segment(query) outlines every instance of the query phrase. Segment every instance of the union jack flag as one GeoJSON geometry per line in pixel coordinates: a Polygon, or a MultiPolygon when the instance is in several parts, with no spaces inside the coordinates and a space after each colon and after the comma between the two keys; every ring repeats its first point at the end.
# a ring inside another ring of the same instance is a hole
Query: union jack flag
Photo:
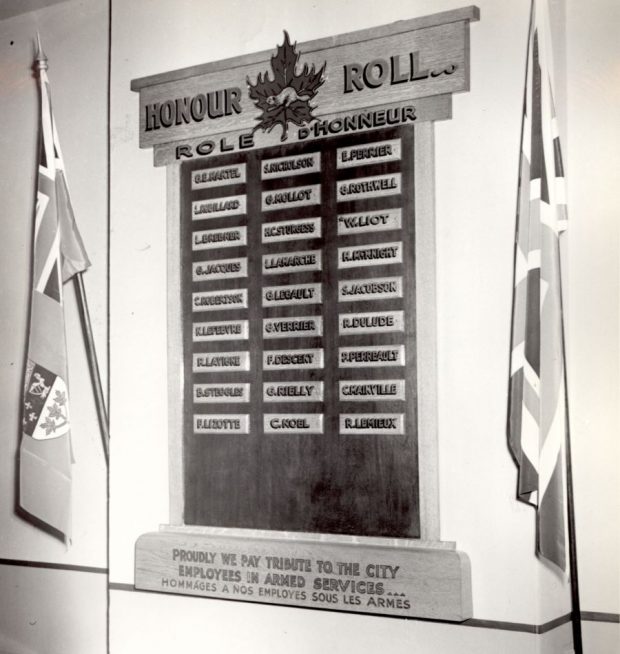
{"type": "Polygon", "coordinates": [[[62,156],[52,110],[46,59],[39,46],[38,63],[41,100],[40,151],[33,245],[33,266],[29,339],[23,400],[22,435],[20,450],[20,505],[25,511],[64,534],[66,541],[71,539],[71,470],[72,458],[67,380],[67,362],[64,315],[63,284],[74,275],[86,269],[90,264],[77,228],[68,192],[62,156]]]}
{"type": "Polygon", "coordinates": [[[566,570],[565,506],[565,471],[564,450],[567,422],[560,258],[560,235],[567,227],[563,169],[552,90],[552,69],[551,46],[546,0],[533,3],[530,29],[527,74],[522,133],[516,240],[508,433],[509,445],[518,467],[518,498],[537,507],[537,554],[566,570]]]}

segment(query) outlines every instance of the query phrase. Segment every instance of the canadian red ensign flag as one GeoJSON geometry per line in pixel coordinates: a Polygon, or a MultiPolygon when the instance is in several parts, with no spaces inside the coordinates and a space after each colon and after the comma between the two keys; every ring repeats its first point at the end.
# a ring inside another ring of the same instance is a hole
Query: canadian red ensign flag
{"type": "Polygon", "coordinates": [[[47,60],[39,48],[37,59],[41,99],[40,150],[33,245],[33,260],[30,326],[23,401],[22,432],[20,451],[20,505],[28,513],[62,533],[68,542],[71,535],[71,470],[72,460],[63,292],[63,284],[77,273],[86,269],[90,264],[77,228],[67,188],[63,162],[52,110],[48,78],[46,72],[47,60]]]}

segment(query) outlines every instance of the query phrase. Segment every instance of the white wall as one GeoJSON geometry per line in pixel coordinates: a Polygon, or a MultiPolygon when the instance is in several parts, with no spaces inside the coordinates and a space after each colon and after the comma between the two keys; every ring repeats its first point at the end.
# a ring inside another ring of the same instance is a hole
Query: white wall
{"type": "Polygon", "coordinates": [[[568,347],[576,494],[576,512],[583,607],[587,610],[618,613],[620,605],[620,446],[618,437],[620,430],[620,263],[619,251],[620,229],[618,193],[620,186],[620,129],[618,122],[620,103],[620,4],[612,0],[598,0],[599,11],[590,11],[590,5],[574,0],[567,5],[567,39],[570,44],[567,60],[568,138],[567,148],[568,202],[570,226],[568,296],[568,347]]]}
{"type": "Polygon", "coordinates": [[[1,565],[0,570],[0,587],[2,594],[0,617],[0,653],[5,654],[103,654],[106,650],[106,578],[104,574],[89,572],[1,565]]]}
{"type": "MultiPolygon", "coordinates": [[[[39,99],[36,81],[31,70],[34,57],[33,39],[38,29],[47,55],[55,114],[76,216],[93,268],[84,274],[96,342],[106,384],[107,356],[107,3],[102,0],[83,0],[62,3],[0,22],[0,199],[1,215],[0,261],[3,269],[0,281],[2,308],[0,315],[0,445],[0,558],[99,568],[106,568],[106,473],[85,352],[72,283],[65,288],[71,402],[75,456],[73,494],[73,545],[69,549],[60,541],[15,515],[16,455],[19,445],[21,412],[20,401],[26,345],[34,203],[36,187],[39,99]]],[[[105,646],[106,575],[1,565],[0,570],[0,650],[75,653],[103,651],[105,646]]]]}
{"type": "MultiPolygon", "coordinates": [[[[517,169],[529,2],[480,0],[481,21],[471,26],[472,91],[454,98],[454,119],[436,125],[436,150],[441,532],[443,540],[454,540],[472,561],[474,618],[540,624],[566,613],[570,606],[566,582],[534,558],[534,513],[515,500],[516,472],[506,446],[505,429],[517,169]]],[[[111,128],[111,317],[112,443],[110,545],[111,582],[133,584],[133,547],[137,536],[167,521],[166,295],[165,170],[152,168],[152,152],[138,150],[138,97],[128,89],[132,78],[275,47],[285,27],[297,42],[463,6],[454,0],[317,1],[310,3],[232,1],[206,4],[197,0],[134,2],[113,1],[111,128]]],[[[579,370],[579,383],[571,384],[584,610],[618,613],[616,526],[618,470],[617,356],[618,332],[617,243],[601,234],[617,234],[610,197],[598,198],[597,230],[590,229],[589,192],[609,180],[607,166],[589,164],[602,172],[581,188],[583,174],[571,178],[571,240],[570,278],[569,371],[579,370]],[[596,328],[598,358],[591,356],[587,334],[596,328]],[[606,479],[605,488],[592,488],[595,479],[606,479]],[[588,278],[597,292],[588,294],[588,278]],[[605,390],[594,390],[603,379],[605,390]]],[[[200,599],[177,598],[114,590],[111,594],[112,652],[188,650],[199,645],[222,651],[340,651],[389,651],[501,652],[562,651],[571,634],[565,627],[540,639],[527,634],[243,604],[200,599]]],[[[569,0],[567,56],[587,80],[601,74],[600,63],[614,56],[615,43],[607,26],[612,0],[588,3],[588,26],[576,0],[569,0]],[[596,40],[595,56],[581,57],[580,50],[590,51],[590,39],[596,40]]],[[[595,135],[612,127],[604,83],[595,81],[588,101],[582,98],[569,66],[568,119],[582,122],[586,114],[602,121],[592,128],[595,135]]],[[[591,139],[575,135],[567,144],[569,173],[601,157],[591,139]]]]}

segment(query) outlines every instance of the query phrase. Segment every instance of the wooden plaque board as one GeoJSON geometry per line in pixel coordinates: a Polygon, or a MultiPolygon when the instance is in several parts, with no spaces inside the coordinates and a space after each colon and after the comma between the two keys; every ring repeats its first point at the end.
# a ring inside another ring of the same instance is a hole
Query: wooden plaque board
{"type": "Polygon", "coordinates": [[[391,130],[331,139],[324,142],[281,146],[184,163],[181,168],[181,280],[184,367],[184,524],[410,538],[420,537],[418,494],[416,340],[413,127],[391,130]],[[198,189],[194,180],[233,174],[245,171],[246,182],[198,189]],[[237,215],[195,214],[198,210],[215,208],[236,202],[240,204],[237,215]],[[384,191],[341,196],[337,191],[385,185],[384,191]],[[274,205],[263,204],[295,194],[310,198],[274,205]],[[315,161],[315,171],[306,173],[304,168],[279,173],[277,169],[305,165],[315,161]],[[354,156],[378,154],[345,167],[354,156]],[[214,239],[221,247],[202,249],[207,240],[214,239]],[[393,161],[373,161],[389,150],[393,161]],[[242,228],[247,245],[237,245],[242,228]]]}
{"type": "Polygon", "coordinates": [[[168,165],[171,524],[177,525],[139,538],[136,550],[136,586],[144,589],[374,613],[460,620],[471,616],[468,557],[439,541],[436,460],[432,121],[451,117],[451,92],[468,90],[468,29],[478,10],[469,8],[297,46],[286,36],[277,50],[137,80],[131,86],[140,92],[141,147],[154,147],[156,165],[168,165]]]}

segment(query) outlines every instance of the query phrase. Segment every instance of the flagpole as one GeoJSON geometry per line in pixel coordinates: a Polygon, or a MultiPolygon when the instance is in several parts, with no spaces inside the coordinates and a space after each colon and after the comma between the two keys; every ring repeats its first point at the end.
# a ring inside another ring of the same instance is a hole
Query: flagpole
{"type": "Polygon", "coordinates": [[[565,426],[565,457],[567,508],[569,561],[571,596],[571,618],[574,650],[575,654],[583,654],[580,599],[579,588],[575,514],[573,480],[572,455],[568,398],[568,381],[565,330],[564,309],[562,286],[561,246],[558,234],[558,277],[560,285],[560,299],[561,333],[562,345],[564,388],[564,407],[566,419],[565,426]]]}
{"type": "MultiPolygon", "coordinates": [[[[109,465],[109,426],[108,419],[101,382],[99,369],[94,342],[92,327],[82,275],[82,272],[77,272],[74,277],[78,305],[85,342],[99,423],[106,465],[109,465]]],[[[37,31],[37,51],[35,59],[35,70],[40,75],[41,71],[48,69],[48,60],[42,48],[39,34],[37,31]]]]}
{"type": "MultiPolygon", "coordinates": [[[[566,431],[566,458],[567,492],[568,533],[569,549],[570,578],[571,592],[571,598],[572,610],[571,615],[573,638],[573,642],[575,654],[583,654],[580,600],[579,590],[575,516],[573,486],[572,463],[570,430],[567,424],[566,431]]],[[[566,409],[568,413],[568,405],[566,409]]]]}
{"type": "Polygon", "coordinates": [[[92,327],[89,313],[82,272],[78,272],[74,277],[77,298],[89,364],[98,417],[101,433],[102,443],[106,464],[109,464],[109,425],[107,412],[105,404],[96,352],[94,342],[92,327]]]}

